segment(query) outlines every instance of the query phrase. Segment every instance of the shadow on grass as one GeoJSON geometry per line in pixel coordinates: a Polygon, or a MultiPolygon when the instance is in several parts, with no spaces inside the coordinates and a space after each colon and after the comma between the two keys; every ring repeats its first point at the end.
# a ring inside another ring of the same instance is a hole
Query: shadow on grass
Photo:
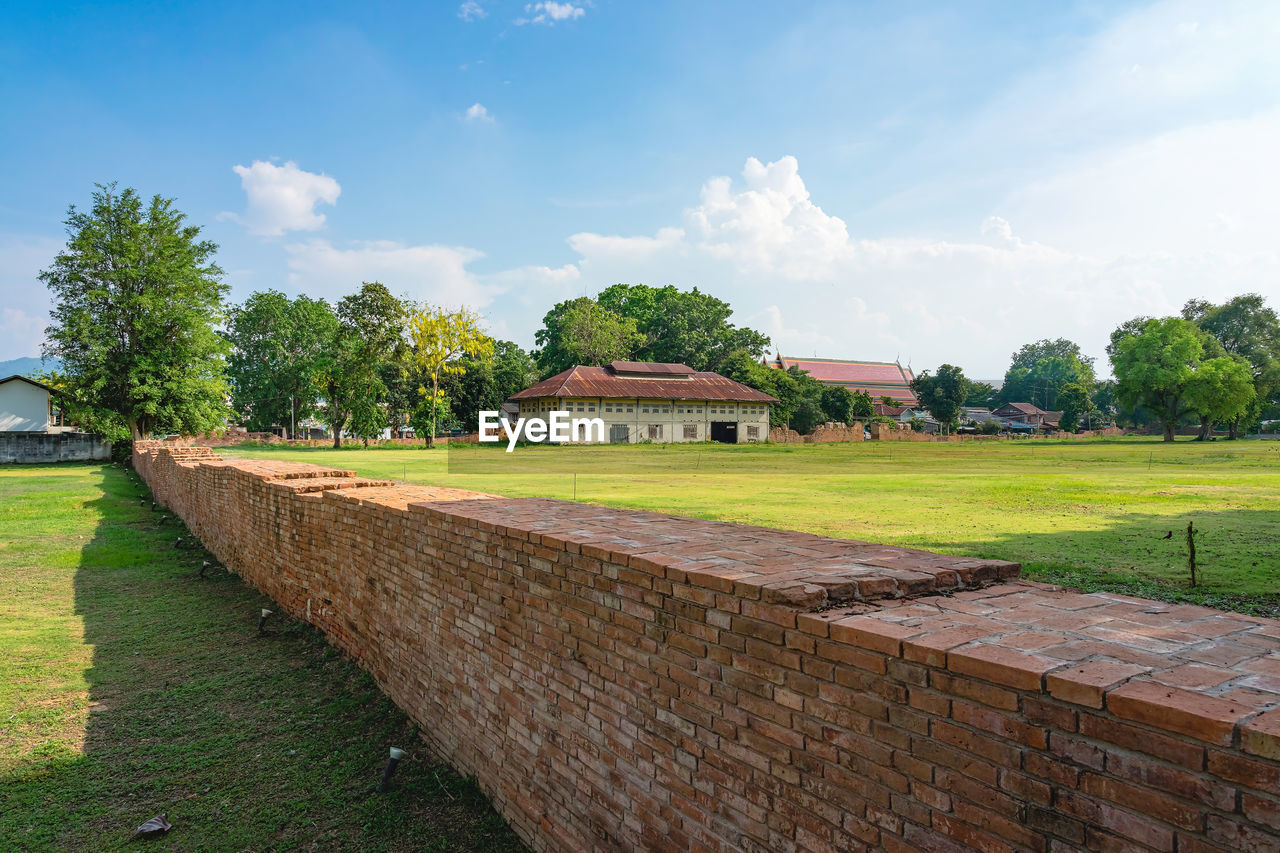
{"type": "Polygon", "coordinates": [[[430,756],[411,723],[356,666],[340,656],[311,627],[273,615],[266,637],[256,634],[258,611],[270,602],[217,565],[170,513],[150,511],[150,495],[131,472],[105,467],[95,479],[103,494],[88,504],[100,517],[73,576],[75,605],[93,652],[83,753],[40,758],[4,782],[0,834],[5,849],[135,850],[523,850],[522,845],[475,787],[430,756]],[[412,758],[400,764],[391,793],[374,793],[390,746],[407,748],[412,758]],[[164,812],[175,827],[163,838],[143,841],[132,835],[139,823],[164,812]],[[197,576],[205,559],[214,563],[205,580],[197,576]]]}
{"type": "Polygon", "coordinates": [[[1022,561],[1024,578],[1094,591],[1108,591],[1180,603],[1184,602],[1280,618],[1280,511],[1235,509],[1212,512],[1190,512],[1178,515],[1128,514],[1118,523],[1101,530],[1010,534],[977,542],[954,542],[968,553],[1022,561]],[[1188,521],[1194,522],[1198,586],[1191,587],[1186,531],[1188,521]],[[1152,565],[1167,567],[1153,570],[1152,565]]]}

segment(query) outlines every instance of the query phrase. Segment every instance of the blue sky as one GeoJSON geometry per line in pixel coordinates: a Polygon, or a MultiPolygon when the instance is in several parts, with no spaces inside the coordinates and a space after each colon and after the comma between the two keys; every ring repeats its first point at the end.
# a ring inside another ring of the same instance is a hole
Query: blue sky
{"type": "Polygon", "coordinates": [[[1193,2],[1040,4],[498,2],[404,4],[32,4],[0,12],[0,149],[7,174],[0,202],[0,359],[36,353],[49,305],[34,276],[59,248],[66,205],[87,202],[94,182],[112,181],[171,197],[215,241],[235,299],[268,287],[336,298],[372,278],[417,299],[480,309],[496,334],[528,344],[550,304],[621,281],[698,286],[733,303],[739,320],[765,330],[785,353],[909,361],[918,369],[957,362],[971,375],[1000,376],[1016,346],[1039,337],[1071,336],[1099,357],[1111,328],[1133,315],[1172,313],[1190,296],[1218,299],[1257,290],[1280,306],[1276,157],[1280,133],[1280,12],[1270,4],[1193,2]]]}

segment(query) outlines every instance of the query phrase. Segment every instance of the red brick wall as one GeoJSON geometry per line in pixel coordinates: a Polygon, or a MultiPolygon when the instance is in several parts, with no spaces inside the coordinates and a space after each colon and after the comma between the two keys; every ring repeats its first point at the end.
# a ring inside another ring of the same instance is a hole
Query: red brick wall
{"type": "Polygon", "coordinates": [[[1278,850],[1280,832],[1280,622],[1106,595],[1081,595],[1016,580],[1016,565],[734,525],[546,500],[499,499],[455,490],[394,485],[299,463],[221,460],[210,450],[139,445],[134,460],[155,491],[220,558],[296,616],[309,619],[366,667],[451,763],[474,776],[519,833],[538,850],[1099,850],[1278,850]]]}

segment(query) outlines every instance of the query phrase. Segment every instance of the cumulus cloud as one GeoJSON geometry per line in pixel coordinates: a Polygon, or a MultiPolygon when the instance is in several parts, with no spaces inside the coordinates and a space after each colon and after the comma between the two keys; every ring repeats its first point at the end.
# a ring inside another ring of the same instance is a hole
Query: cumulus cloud
{"type": "Polygon", "coordinates": [[[465,113],[465,117],[467,121],[490,122],[494,122],[493,118],[486,108],[481,104],[477,102],[467,109],[465,113]]]}
{"type": "Polygon", "coordinates": [[[559,22],[576,19],[585,15],[585,9],[581,6],[576,6],[568,1],[563,3],[547,0],[547,2],[539,2],[526,5],[525,9],[526,17],[516,19],[515,25],[537,24],[552,25],[559,22]]]}
{"type": "Polygon", "coordinates": [[[469,264],[483,257],[483,252],[470,248],[436,245],[408,245],[391,241],[363,241],[339,248],[325,239],[285,245],[290,283],[299,290],[314,296],[336,299],[351,292],[362,281],[380,280],[394,293],[406,293],[412,298],[450,307],[465,306],[482,309],[494,299],[495,289],[466,268],[469,264]]]}
{"type": "Polygon", "coordinates": [[[464,21],[468,22],[485,18],[488,14],[486,10],[475,0],[467,0],[459,6],[458,17],[464,21]]]}
{"type": "MultiPolygon", "coordinates": [[[[784,352],[911,362],[918,370],[947,362],[963,365],[971,375],[1001,376],[1009,353],[1028,340],[1064,336],[1076,340],[1106,368],[1104,350],[1110,330],[1132,316],[1175,312],[1191,295],[1221,300],[1277,279],[1280,263],[1274,254],[1168,251],[1091,253],[1024,238],[1010,219],[993,215],[978,219],[961,239],[854,237],[844,222],[814,201],[793,156],[766,164],[752,157],[746,162],[739,181],[717,176],[705,181],[696,203],[682,212],[682,224],[663,227],[651,235],[573,234],[568,242],[579,258],[560,275],[572,295],[591,294],[616,281],[697,286],[732,303],[738,321],[764,330],[784,352]]],[[[514,270],[493,283],[506,292],[539,292],[541,286],[514,270]]],[[[522,318],[525,326],[536,325],[536,316],[522,318]]],[[[539,304],[549,306],[554,300],[547,294],[539,304]]]]}
{"type": "Polygon", "coordinates": [[[220,216],[238,222],[248,228],[251,233],[262,236],[279,236],[288,231],[314,231],[323,227],[327,217],[314,210],[319,203],[335,205],[341,191],[339,183],[331,177],[302,170],[291,160],[280,166],[266,161],[255,161],[249,166],[236,165],[232,170],[239,176],[247,198],[247,205],[243,214],[225,213],[220,216]]]}

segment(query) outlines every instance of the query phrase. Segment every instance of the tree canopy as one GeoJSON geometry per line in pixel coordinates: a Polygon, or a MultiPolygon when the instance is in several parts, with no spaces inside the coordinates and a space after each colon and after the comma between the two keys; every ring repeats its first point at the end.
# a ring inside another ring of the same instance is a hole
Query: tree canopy
{"type": "Polygon", "coordinates": [[[731,355],[740,351],[759,359],[770,341],[765,335],[750,329],[737,327],[728,321],[733,312],[729,304],[697,289],[683,291],[671,285],[659,288],[642,285],[615,284],[601,292],[597,298],[581,297],[556,304],[543,318],[543,326],[535,334],[537,362],[544,378],[577,365],[603,365],[615,360],[630,360],[683,363],[697,370],[721,371],[731,355]]]}
{"type": "Polygon", "coordinates": [[[910,385],[921,403],[945,429],[953,429],[958,423],[959,415],[969,392],[969,382],[964,376],[961,368],[948,364],[942,364],[933,376],[927,370],[916,376],[910,385]]]}
{"type": "Polygon", "coordinates": [[[337,319],[327,302],[302,295],[292,299],[275,289],[253,293],[245,302],[230,311],[227,336],[232,347],[228,362],[233,406],[246,426],[254,430],[265,430],[277,425],[288,426],[292,438],[297,423],[317,412],[321,376],[337,327],[337,319]]]}
{"type": "Polygon", "coordinates": [[[201,228],[188,224],[171,200],[156,196],[146,205],[132,187],[118,193],[115,184],[97,186],[89,211],[68,209],[66,246],[40,275],[54,301],[44,354],[61,360],[60,387],[108,438],[145,438],[158,431],[195,434],[225,423],[227,384],[224,373],[228,344],[215,330],[223,321],[227,288],[213,259],[217,245],[199,238],[201,228]]]}
{"type": "Polygon", "coordinates": [[[465,353],[475,360],[486,362],[493,357],[494,341],[480,329],[480,316],[466,308],[454,311],[438,308],[423,308],[411,318],[409,325],[417,366],[423,371],[425,383],[421,390],[426,406],[425,417],[418,419],[427,427],[426,444],[433,447],[441,405],[440,378],[445,375],[461,373],[465,368],[460,362],[465,353]]]}
{"type": "Polygon", "coordinates": [[[406,328],[408,307],[380,282],[363,282],[359,291],[340,300],[335,311],[337,322],[329,357],[325,365],[323,388],[326,401],[326,417],[333,432],[335,448],[340,446],[342,430],[349,425],[351,433],[365,440],[376,437],[386,425],[386,412],[383,405],[389,389],[384,378],[389,371],[399,369],[406,361],[406,328]]]}
{"type": "Polygon", "coordinates": [[[1011,366],[1006,373],[1003,385],[998,394],[1000,403],[1027,402],[1046,410],[1057,410],[1063,408],[1058,396],[1067,385],[1076,384],[1091,388],[1094,382],[1093,359],[1083,355],[1078,345],[1065,339],[1055,339],[1026,344],[1013,354],[1011,366]]]}
{"type": "Polygon", "coordinates": [[[1250,411],[1255,421],[1264,405],[1276,402],[1280,394],[1280,319],[1259,294],[1243,294],[1219,306],[1200,300],[1190,300],[1183,308],[1183,316],[1213,337],[1227,354],[1241,357],[1248,365],[1254,390],[1254,402],[1235,415],[1215,418],[1229,422],[1230,438],[1237,437],[1241,419],[1250,411]]]}
{"type": "Polygon", "coordinates": [[[1203,418],[1233,417],[1253,399],[1254,393],[1246,362],[1241,358],[1229,355],[1205,358],[1222,348],[1191,321],[1176,317],[1128,322],[1117,330],[1110,348],[1119,398],[1130,405],[1145,405],[1151,409],[1163,427],[1165,441],[1173,441],[1178,421],[1187,413],[1198,413],[1203,418]]]}

